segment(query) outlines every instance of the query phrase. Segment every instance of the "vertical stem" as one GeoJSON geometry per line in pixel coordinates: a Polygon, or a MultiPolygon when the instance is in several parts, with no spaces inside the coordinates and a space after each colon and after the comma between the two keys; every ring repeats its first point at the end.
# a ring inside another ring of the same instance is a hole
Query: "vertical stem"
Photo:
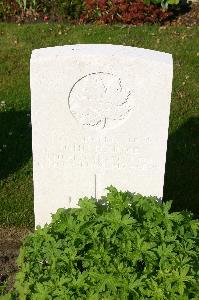
{"type": "Polygon", "coordinates": [[[94,176],[94,179],[95,191],[94,190],[95,196],[94,196],[96,200],[97,196],[97,192],[96,181],[96,173],[94,176]]]}

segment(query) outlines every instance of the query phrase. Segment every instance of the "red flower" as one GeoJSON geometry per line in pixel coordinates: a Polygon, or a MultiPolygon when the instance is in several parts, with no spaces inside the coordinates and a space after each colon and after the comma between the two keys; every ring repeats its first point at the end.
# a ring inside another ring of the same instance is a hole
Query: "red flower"
{"type": "Polygon", "coordinates": [[[49,18],[46,14],[43,18],[44,21],[48,21],[49,19],[49,18]]]}

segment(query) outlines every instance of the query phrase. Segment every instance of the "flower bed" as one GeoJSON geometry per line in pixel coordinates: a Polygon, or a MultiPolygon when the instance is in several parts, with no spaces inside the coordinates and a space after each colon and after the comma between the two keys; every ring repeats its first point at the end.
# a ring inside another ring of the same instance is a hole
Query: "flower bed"
{"type": "MultiPolygon", "coordinates": [[[[145,0],[144,2],[141,0],[135,0],[131,1],[127,0],[76,0],[71,1],[63,0],[54,0],[50,1],[44,0],[32,0],[28,1],[22,0],[0,0],[0,21],[22,22],[51,21],[63,21],[79,23],[97,22],[98,23],[119,23],[137,25],[141,25],[145,23],[153,24],[156,23],[163,24],[169,21],[177,15],[180,11],[184,10],[178,0],[145,0]]],[[[189,6],[185,6],[187,10],[189,6]]]]}

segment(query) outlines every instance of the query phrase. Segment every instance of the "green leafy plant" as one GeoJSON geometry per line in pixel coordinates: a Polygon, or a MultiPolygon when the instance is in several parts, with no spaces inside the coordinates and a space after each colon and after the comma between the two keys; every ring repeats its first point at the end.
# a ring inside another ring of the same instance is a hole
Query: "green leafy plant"
{"type": "Polygon", "coordinates": [[[34,8],[36,5],[36,0],[28,0],[30,1],[24,0],[16,0],[17,3],[22,10],[25,11],[29,8],[32,7],[30,8],[34,8]]]}
{"type": "Polygon", "coordinates": [[[24,12],[27,8],[27,0],[16,0],[16,1],[22,10],[23,8],[24,12]]]}
{"type": "Polygon", "coordinates": [[[3,294],[7,286],[7,276],[4,275],[0,273],[0,295],[4,295],[3,294]]]}
{"type": "Polygon", "coordinates": [[[78,19],[80,16],[84,8],[85,4],[83,0],[57,0],[58,10],[59,14],[64,18],[78,19]]]}
{"type": "Polygon", "coordinates": [[[59,209],[52,217],[52,222],[42,228],[38,226],[34,234],[29,235],[24,241],[18,260],[20,270],[16,277],[15,288],[17,299],[75,299],[108,299],[158,299],[173,300],[198,299],[199,291],[199,221],[194,219],[190,212],[170,212],[171,201],[160,205],[155,197],[146,197],[128,192],[122,192],[111,186],[108,190],[108,194],[99,200],[84,198],[79,200],[79,208],[59,209]]]}
{"type": "Polygon", "coordinates": [[[161,5],[163,9],[168,9],[169,4],[170,5],[175,6],[173,5],[178,5],[180,2],[180,0],[144,0],[144,3],[148,4],[152,3],[155,4],[159,4],[161,5]]]}

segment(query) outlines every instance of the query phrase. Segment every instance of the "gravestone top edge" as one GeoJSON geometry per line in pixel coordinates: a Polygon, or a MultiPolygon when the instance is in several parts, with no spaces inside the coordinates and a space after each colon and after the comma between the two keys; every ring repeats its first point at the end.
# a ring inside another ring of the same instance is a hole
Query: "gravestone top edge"
{"type": "Polygon", "coordinates": [[[51,47],[36,49],[33,50],[31,56],[31,62],[33,62],[42,59],[42,60],[51,59],[59,57],[63,57],[81,55],[85,55],[93,56],[91,55],[97,56],[96,55],[108,57],[113,55],[118,56],[116,55],[132,58],[137,58],[151,60],[171,65],[173,62],[172,58],[172,54],[167,53],[154,50],[147,49],[128,46],[108,44],[76,44],[74,45],[68,45],[51,47]]]}

